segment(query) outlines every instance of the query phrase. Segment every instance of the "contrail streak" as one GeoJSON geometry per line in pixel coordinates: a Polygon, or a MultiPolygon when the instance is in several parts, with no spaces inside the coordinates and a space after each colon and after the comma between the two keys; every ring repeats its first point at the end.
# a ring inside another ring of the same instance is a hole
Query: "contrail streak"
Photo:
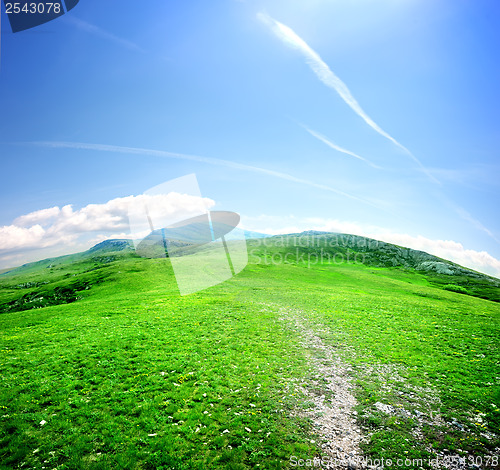
{"type": "Polygon", "coordinates": [[[377,208],[384,209],[370,201],[350,194],[326,185],[320,184],[285,173],[226,160],[200,156],[149,149],[110,145],[74,142],[54,141],[39,141],[37,142],[29,142],[29,144],[52,148],[67,148],[131,154],[151,156],[165,158],[172,158],[199,162],[267,175],[328,191],[377,208]]]}
{"type": "Polygon", "coordinates": [[[94,25],[70,15],[65,16],[65,21],[74,25],[80,29],[91,34],[95,35],[113,42],[117,44],[130,50],[137,51],[135,52],[145,53],[146,51],[136,44],[128,40],[115,35],[94,25]]]}
{"type": "Polygon", "coordinates": [[[373,163],[367,159],[355,153],[341,147],[331,141],[321,134],[307,127],[308,126],[301,125],[306,131],[319,140],[331,148],[339,152],[346,154],[362,161],[366,163],[372,167],[378,169],[382,169],[381,167],[373,163]]]}
{"type": "Polygon", "coordinates": [[[321,81],[330,88],[336,91],[346,104],[368,124],[373,129],[381,135],[386,138],[410,156],[433,182],[439,183],[423,165],[417,157],[409,150],[381,128],[378,124],[371,119],[353,96],[345,83],[338,77],[312,48],[289,27],[275,20],[265,13],[258,13],[258,18],[270,27],[279,39],[292,48],[299,51],[305,58],[306,62],[321,81]]]}
{"type": "Polygon", "coordinates": [[[450,202],[449,204],[462,219],[467,221],[471,223],[475,228],[485,233],[493,239],[498,243],[500,243],[500,240],[486,227],[478,220],[473,217],[470,213],[461,207],[454,204],[450,202]]]}

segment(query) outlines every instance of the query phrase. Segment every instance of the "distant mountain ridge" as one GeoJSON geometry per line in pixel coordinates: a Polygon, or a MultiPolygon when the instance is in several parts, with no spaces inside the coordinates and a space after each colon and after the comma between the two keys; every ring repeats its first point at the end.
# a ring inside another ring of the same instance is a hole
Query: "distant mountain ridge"
{"type": "Polygon", "coordinates": [[[485,277],[496,278],[459,265],[451,261],[436,256],[420,250],[417,250],[362,236],[331,232],[309,231],[305,231],[300,233],[286,235],[286,237],[302,237],[313,236],[317,237],[322,236],[337,237],[342,242],[340,246],[344,246],[357,249],[355,251],[361,252],[365,254],[365,264],[382,267],[395,267],[399,266],[414,269],[418,271],[434,272],[438,274],[451,275],[465,275],[475,277],[485,277]]]}
{"type": "MultiPolygon", "coordinates": [[[[304,245],[303,240],[309,240],[310,244],[304,246],[313,249],[320,246],[319,242],[323,239],[331,251],[350,249],[355,252],[363,254],[363,264],[376,267],[400,267],[412,269],[419,271],[452,276],[466,276],[476,278],[487,278],[500,287],[500,280],[496,278],[473,270],[422,251],[400,246],[374,239],[350,234],[317,231],[313,230],[283,235],[267,235],[262,233],[235,229],[236,233],[226,239],[231,240],[258,240],[267,239],[272,243],[278,240],[286,240],[288,244],[294,244],[304,245]]],[[[82,252],[29,263],[0,274],[0,276],[10,273],[15,273],[48,263],[48,267],[54,264],[69,262],[100,256],[108,257],[111,262],[113,253],[124,255],[135,255],[134,242],[130,239],[107,239],[82,252]]]]}
{"type": "Polygon", "coordinates": [[[254,254],[266,264],[268,260],[281,259],[288,263],[295,263],[309,266],[324,262],[330,262],[335,265],[337,261],[358,264],[368,267],[405,270],[423,276],[429,284],[442,289],[500,302],[500,279],[473,270],[425,252],[361,236],[329,232],[305,231],[305,232],[269,237],[263,240],[249,240],[249,252],[254,254]]]}
{"type": "Polygon", "coordinates": [[[87,253],[108,252],[116,251],[133,250],[134,246],[132,240],[126,239],[110,239],[99,243],[87,250],[87,253]]]}
{"type": "MultiPolygon", "coordinates": [[[[257,233],[256,237],[250,238],[255,232],[246,232],[250,265],[269,264],[267,260],[282,260],[271,264],[292,264],[307,269],[311,267],[307,261],[311,258],[316,260],[313,265],[320,264],[325,254],[325,268],[335,270],[336,257],[340,257],[341,263],[358,264],[362,270],[373,269],[372,274],[386,276],[385,269],[407,271],[409,282],[418,281],[436,288],[476,297],[500,303],[500,280],[424,252],[360,236],[327,232],[307,231],[300,233],[272,236],[257,233]],[[260,261],[255,259],[255,253],[259,254],[260,261]]],[[[97,286],[117,281],[117,275],[130,269],[131,265],[148,266],[148,260],[138,256],[133,241],[128,239],[109,239],[101,242],[83,252],[47,259],[27,264],[0,274],[0,313],[25,310],[78,301],[87,296],[87,292],[97,286]]]]}
{"type": "MultiPolygon", "coordinates": [[[[109,239],[95,245],[86,251],[89,253],[93,253],[105,251],[115,251],[134,250],[134,245],[133,240],[127,239],[109,239]]],[[[259,232],[243,230],[238,228],[235,228],[225,236],[225,240],[238,240],[269,237],[270,236],[259,232]]],[[[195,235],[194,239],[196,239],[195,235]]]]}
{"type": "MultiPolygon", "coordinates": [[[[488,278],[497,282],[500,288],[500,280],[492,276],[472,270],[450,261],[425,252],[362,236],[341,233],[316,231],[312,230],[284,235],[268,235],[258,232],[244,231],[240,229],[234,229],[240,231],[227,239],[230,240],[239,240],[245,238],[249,240],[266,238],[272,240],[289,239],[292,243],[312,237],[317,239],[326,238],[336,241],[330,248],[350,248],[359,253],[363,253],[364,264],[377,267],[400,267],[413,269],[424,272],[431,272],[442,275],[457,276],[467,276],[475,278],[488,278]]],[[[97,244],[84,253],[92,254],[108,252],[119,252],[134,251],[133,241],[128,239],[110,239],[97,244]]],[[[319,243],[312,243],[313,247],[319,243]]]]}

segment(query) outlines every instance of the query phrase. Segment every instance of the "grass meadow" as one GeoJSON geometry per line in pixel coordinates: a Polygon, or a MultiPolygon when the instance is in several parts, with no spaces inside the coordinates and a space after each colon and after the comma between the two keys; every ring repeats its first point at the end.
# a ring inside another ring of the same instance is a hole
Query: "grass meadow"
{"type": "MultiPolygon", "coordinates": [[[[309,459],[322,456],[321,442],[310,422],[295,411],[305,405],[293,384],[312,375],[300,335],[283,318],[283,312],[299,312],[352,368],[359,424],[368,438],[363,445],[364,455],[375,458],[432,458],[437,453],[462,456],[469,463],[485,468],[497,467],[500,426],[500,355],[498,349],[500,314],[499,303],[442,288],[424,274],[406,269],[373,267],[353,262],[308,264],[299,260],[271,264],[267,255],[278,250],[250,242],[250,263],[241,273],[224,283],[188,296],[179,296],[169,259],[141,259],[126,255],[39,264],[30,270],[0,276],[1,329],[0,460],[2,469],[271,469],[291,468],[290,458],[309,459]],[[34,308],[15,310],[21,296],[34,308]],[[393,412],[381,411],[381,402],[393,412]]],[[[407,464],[397,468],[416,468],[407,464]]]]}

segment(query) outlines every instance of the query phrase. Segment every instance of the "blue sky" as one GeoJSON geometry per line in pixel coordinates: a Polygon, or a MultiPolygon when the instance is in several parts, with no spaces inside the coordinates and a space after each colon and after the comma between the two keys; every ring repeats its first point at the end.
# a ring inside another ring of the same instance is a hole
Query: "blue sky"
{"type": "Polygon", "coordinates": [[[118,201],[173,178],[196,172],[203,195],[214,201],[214,208],[240,212],[244,228],[271,233],[319,229],[361,234],[421,249],[495,275],[500,275],[499,162],[500,7],[496,1],[418,0],[311,0],[144,2],[82,0],[70,13],[37,28],[13,34],[2,10],[0,89],[0,152],[2,167],[0,193],[0,268],[58,253],[78,251],[101,237],[127,235],[124,224],[105,224],[110,201],[118,201]],[[92,225],[88,205],[98,205],[103,220],[92,225]],[[70,205],[71,209],[61,220],[63,207],[70,205]]]}

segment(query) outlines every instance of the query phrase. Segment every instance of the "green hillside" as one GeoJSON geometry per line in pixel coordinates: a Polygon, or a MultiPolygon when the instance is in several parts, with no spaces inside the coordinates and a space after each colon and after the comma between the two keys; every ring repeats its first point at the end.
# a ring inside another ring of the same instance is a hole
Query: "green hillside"
{"type": "MultiPolygon", "coordinates": [[[[343,370],[338,382],[350,381],[356,402],[349,415],[364,437],[358,448],[365,457],[384,459],[422,459],[421,468],[430,468],[427,458],[463,457],[465,468],[495,468],[498,464],[500,424],[499,281],[421,252],[358,237],[311,233],[253,240],[248,242],[249,264],[241,273],[224,283],[189,296],[179,296],[169,259],[138,259],[127,240],[105,242],[84,253],[33,263],[0,275],[1,366],[0,419],[0,468],[119,469],[203,469],[292,468],[295,460],[334,455],[328,445],[343,436],[329,437],[320,421],[318,403],[343,403],[330,385],[335,378],[324,371],[343,370]]],[[[419,468],[405,462],[397,468],[419,468]]]]}

